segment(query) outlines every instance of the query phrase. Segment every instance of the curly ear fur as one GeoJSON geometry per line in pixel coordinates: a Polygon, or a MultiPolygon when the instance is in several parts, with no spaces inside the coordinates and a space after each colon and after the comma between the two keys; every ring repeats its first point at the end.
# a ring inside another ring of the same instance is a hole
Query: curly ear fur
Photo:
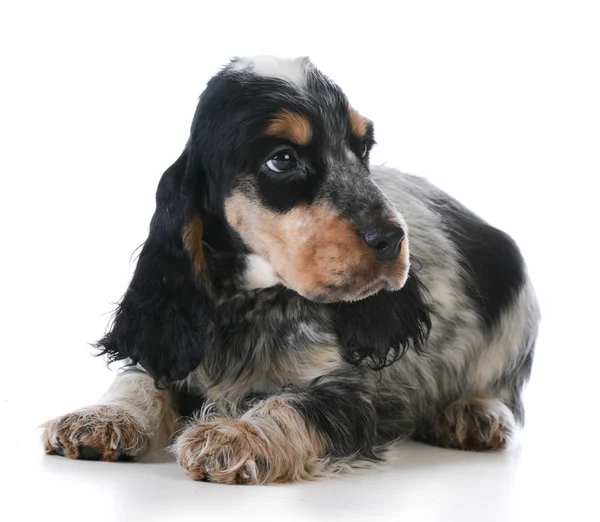
{"type": "Polygon", "coordinates": [[[428,301],[425,288],[411,269],[407,281],[401,290],[392,292],[383,291],[360,301],[339,303],[336,307],[336,328],[345,358],[353,364],[358,364],[366,360],[372,369],[378,370],[398,361],[411,346],[418,351],[422,350],[428,338],[431,327],[431,318],[432,308],[428,301]]]}
{"type": "Polygon", "coordinates": [[[200,220],[193,197],[199,196],[200,188],[196,186],[200,177],[191,164],[187,147],[174,164],[163,174],[156,195],[156,209],[150,225],[149,236],[141,251],[131,283],[115,313],[110,331],[96,345],[110,362],[129,358],[132,364],[139,364],[158,381],[168,382],[183,379],[200,364],[206,343],[214,307],[202,277],[198,270],[198,256],[202,256],[202,237],[193,238],[194,252],[189,252],[189,241],[185,238],[186,228],[193,220],[200,220]]]}

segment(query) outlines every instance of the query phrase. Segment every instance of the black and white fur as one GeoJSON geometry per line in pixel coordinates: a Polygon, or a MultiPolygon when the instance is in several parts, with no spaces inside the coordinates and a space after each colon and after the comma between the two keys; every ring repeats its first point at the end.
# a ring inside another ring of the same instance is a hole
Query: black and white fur
{"type": "Polygon", "coordinates": [[[414,438],[438,445],[475,450],[504,448],[525,417],[521,394],[531,371],[539,317],[537,301],[516,243],[424,179],[386,167],[368,166],[368,151],[374,142],[372,124],[365,119],[352,121],[350,105],[341,90],[306,59],[286,60],[270,57],[234,59],[210,81],[199,102],[189,140],[180,158],[165,173],[158,188],[156,212],[132,282],[100,347],[110,360],[126,360],[131,369],[121,373],[100,403],[48,422],[43,433],[46,451],[76,458],[138,458],[155,448],[170,445],[176,457],[192,478],[228,483],[260,483],[299,480],[318,476],[334,465],[361,459],[379,459],[382,449],[398,439],[414,438]],[[288,246],[302,256],[302,241],[319,245],[319,225],[311,216],[331,216],[331,231],[372,230],[389,223],[406,231],[398,259],[377,261],[365,247],[348,267],[349,273],[368,265],[373,280],[359,284],[344,275],[344,247],[350,258],[362,240],[349,236],[313,274],[310,261],[287,270],[297,259],[281,258],[288,246]],[[284,145],[298,157],[293,167],[281,177],[265,169],[266,161],[284,145]],[[292,246],[286,233],[258,240],[285,219],[285,231],[302,229],[292,246]],[[272,122],[284,114],[282,137],[272,122]],[[280,241],[286,248],[275,252],[271,243],[280,241]],[[336,278],[329,278],[328,266],[337,267],[336,278]]]}

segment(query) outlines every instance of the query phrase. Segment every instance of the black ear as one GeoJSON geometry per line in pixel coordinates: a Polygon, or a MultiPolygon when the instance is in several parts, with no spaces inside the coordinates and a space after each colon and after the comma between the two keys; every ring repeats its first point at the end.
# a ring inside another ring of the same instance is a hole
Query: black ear
{"type": "Polygon", "coordinates": [[[96,344],[111,362],[124,359],[140,365],[158,381],[168,382],[183,379],[200,364],[207,341],[214,307],[208,292],[202,241],[202,225],[198,201],[202,192],[200,171],[192,164],[188,146],[180,157],[162,176],[156,195],[156,209],[152,219],[148,238],[142,248],[132,280],[115,313],[110,331],[96,344]]]}
{"type": "Polygon", "coordinates": [[[382,291],[368,298],[354,302],[345,302],[336,304],[336,330],[346,359],[355,365],[367,360],[371,369],[381,369],[400,359],[411,346],[418,351],[422,350],[427,340],[431,327],[431,316],[432,310],[427,298],[427,292],[415,273],[411,272],[402,290],[391,292],[382,291]]]}

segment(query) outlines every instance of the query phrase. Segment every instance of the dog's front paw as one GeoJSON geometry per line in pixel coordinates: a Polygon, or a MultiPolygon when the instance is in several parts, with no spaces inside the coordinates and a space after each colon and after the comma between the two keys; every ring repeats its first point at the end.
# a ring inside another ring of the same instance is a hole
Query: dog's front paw
{"type": "Polygon", "coordinates": [[[188,428],[180,435],[172,448],[179,463],[193,480],[203,480],[227,484],[256,484],[270,482],[273,478],[271,472],[272,467],[268,451],[268,444],[251,423],[232,419],[217,419],[209,423],[195,425],[188,428]]]}
{"type": "Polygon", "coordinates": [[[108,461],[127,460],[141,456],[148,447],[150,439],[147,427],[144,422],[142,412],[130,407],[115,405],[99,405],[79,410],[69,414],[50,420],[43,425],[43,430],[42,440],[47,454],[58,454],[74,459],[83,459],[108,461]]]}

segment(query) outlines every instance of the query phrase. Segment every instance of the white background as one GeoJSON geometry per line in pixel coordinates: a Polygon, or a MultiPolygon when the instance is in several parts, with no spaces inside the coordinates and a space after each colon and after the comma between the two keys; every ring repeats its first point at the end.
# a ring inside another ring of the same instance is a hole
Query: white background
{"type": "Polygon", "coordinates": [[[1,487],[0,518],[13,521],[29,515],[48,520],[204,520],[210,519],[439,520],[473,521],[566,519],[597,520],[599,397],[598,281],[600,100],[600,19],[596,2],[272,2],[214,2],[187,3],[3,2],[0,8],[0,211],[2,296],[0,408],[1,487]],[[356,108],[376,122],[377,147],[372,159],[433,180],[520,242],[542,304],[543,326],[527,401],[528,424],[518,451],[492,455],[468,454],[410,444],[399,450],[388,469],[309,484],[248,488],[190,482],[174,463],[108,464],[43,456],[35,427],[49,417],[94,401],[114,377],[86,344],[102,336],[113,303],[123,294],[133,269],[132,252],[145,239],[158,179],[183,148],[197,99],[207,80],[230,56],[255,54],[306,55],[344,88],[356,108]]]}

